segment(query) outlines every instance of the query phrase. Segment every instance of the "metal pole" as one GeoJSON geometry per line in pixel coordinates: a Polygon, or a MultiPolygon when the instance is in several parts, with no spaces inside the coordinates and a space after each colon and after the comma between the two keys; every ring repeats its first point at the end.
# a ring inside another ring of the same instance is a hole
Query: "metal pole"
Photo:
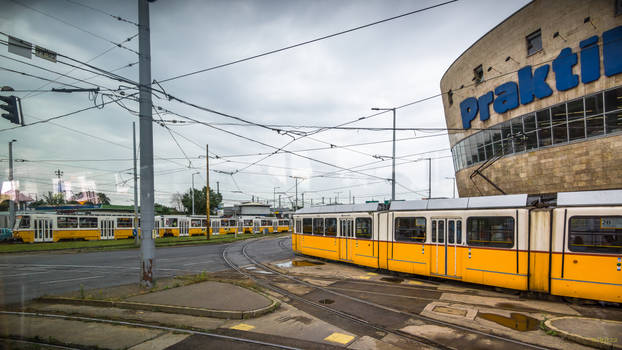
{"type": "Polygon", "coordinates": [[[206,226],[207,234],[206,234],[208,241],[210,238],[210,229],[211,225],[210,218],[210,196],[209,175],[209,147],[207,143],[206,146],[206,208],[207,228],[206,226]]]}
{"type": "Polygon", "coordinates": [[[428,197],[429,199],[432,198],[431,195],[431,160],[433,159],[429,158],[428,157],[429,169],[429,186],[428,197]]]}
{"type": "Polygon", "coordinates": [[[17,141],[16,140],[9,141],[9,182],[13,191],[13,195],[14,197],[9,200],[9,212],[10,210],[9,219],[9,227],[13,230],[15,223],[15,201],[16,197],[19,200],[16,195],[17,195],[14,184],[13,179],[14,174],[13,171],[13,164],[12,143],[17,141]]]}
{"type": "Polygon", "coordinates": [[[302,192],[302,203],[301,204],[303,208],[305,204],[304,195],[306,193],[302,192]]]}
{"type": "Polygon", "coordinates": [[[295,212],[298,208],[298,196],[297,198],[298,192],[298,178],[295,178],[295,184],[296,182],[295,188],[296,186],[295,194],[296,192],[295,197],[295,204],[296,208],[294,210],[295,212]]]}
{"type": "Polygon", "coordinates": [[[135,244],[137,245],[139,244],[138,223],[138,188],[137,163],[136,140],[136,133],[135,122],[133,122],[133,162],[134,170],[133,168],[134,182],[134,223],[133,225],[135,237],[135,244]]]}
{"type": "Polygon", "coordinates": [[[281,208],[281,194],[279,194],[279,203],[278,201],[279,205],[279,208],[281,208]]]}
{"type": "Polygon", "coordinates": [[[393,117],[393,145],[392,166],[392,196],[391,198],[393,202],[395,199],[395,167],[396,145],[396,109],[392,107],[393,117]]]}
{"type": "Polygon", "coordinates": [[[138,0],[139,38],[139,97],[140,105],[139,109],[140,125],[140,153],[141,227],[142,236],[140,253],[141,257],[141,286],[148,288],[153,287],[153,269],[155,253],[155,247],[153,238],[154,220],[154,184],[153,161],[153,136],[152,113],[152,100],[150,87],[151,81],[150,46],[149,11],[148,0],[138,0]]]}
{"type": "Polygon", "coordinates": [[[352,201],[351,189],[350,191],[349,189],[349,198],[350,204],[354,204],[350,201],[352,201]]]}
{"type": "Polygon", "coordinates": [[[194,187],[194,177],[195,173],[192,173],[191,177],[192,179],[191,191],[192,199],[192,215],[196,214],[195,213],[195,208],[194,187]]]}
{"type": "Polygon", "coordinates": [[[220,194],[219,187],[219,181],[215,182],[217,183],[217,194],[220,194]]]}

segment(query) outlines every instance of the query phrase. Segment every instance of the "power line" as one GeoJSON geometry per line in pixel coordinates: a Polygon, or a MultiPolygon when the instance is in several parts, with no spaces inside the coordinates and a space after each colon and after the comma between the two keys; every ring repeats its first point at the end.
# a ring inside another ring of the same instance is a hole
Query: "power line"
{"type": "Polygon", "coordinates": [[[288,50],[327,39],[376,25],[404,17],[446,5],[458,0],[452,0],[446,2],[420,9],[412,11],[370,23],[345,30],[310,40],[287,46],[282,48],[269,51],[230,62],[184,74],[158,81],[162,83],[189,76],[228,66],[247,61],[272,54],[288,50]]]}
{"type": "Polygon", "coordinates": [[[138,28],[138,24],[136,22],[128,20],[119,16],[111,14],[103,10],[72,0],[66,0],[66,1],[83,7],[88,8],[96,12],[98,12],[113,18],[116,20],[128,23],[134,25],[138,28]]]}

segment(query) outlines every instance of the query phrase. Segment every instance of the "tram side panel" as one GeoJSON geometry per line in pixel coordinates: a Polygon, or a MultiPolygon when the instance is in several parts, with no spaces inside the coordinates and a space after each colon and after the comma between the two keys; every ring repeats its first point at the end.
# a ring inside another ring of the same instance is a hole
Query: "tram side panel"
{"type": "Polygon", "coordinates": [[[622,303],[622,207],[593,207],[591,208],[558,208],[553,211],[553,249],[551,269],[551,294],[571,297],[593,299],[622,303]]]}
{"type": "Polygon", "coordinates": [[[535,209],[530,212],[530,225],[528,234],[529,244],[528,248],[529,272],[529,290],[537,292],[549,293],[549,264],[550,256],[549,252],[550,248],[552,209],[535,209]]]}

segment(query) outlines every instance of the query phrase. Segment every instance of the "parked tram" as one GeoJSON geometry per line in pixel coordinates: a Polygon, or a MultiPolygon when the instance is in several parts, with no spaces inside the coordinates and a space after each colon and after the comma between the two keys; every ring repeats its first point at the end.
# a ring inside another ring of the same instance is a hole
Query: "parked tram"
{"type": "Polygon", "coordinates": [[[376,268],[526,291],[542,292],[562,296],[617,302],[622,303],[622,190],[558,193],[556,203],[545,206],[536,198],[525,195],[515,195],[391,202],[389,207],[375,203],[304,208],[294,214],[293,250],[302,254],[376,268]]]}

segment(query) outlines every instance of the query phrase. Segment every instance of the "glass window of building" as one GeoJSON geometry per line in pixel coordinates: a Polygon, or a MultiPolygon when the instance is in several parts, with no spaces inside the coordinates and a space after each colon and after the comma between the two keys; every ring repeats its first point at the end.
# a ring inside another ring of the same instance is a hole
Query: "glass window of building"
{"type": "Polygon", "coordinates": [[[476,82],[474,83],[479,83],[483,81],[483,68],[481,64],[480,64],[473,70],[474,74],[473,82],[474,81],[476,82]]]}
{"type": "Polygon", "coordinates": [[[592,137],[604,134],[603,98],[603,94],[601,93],[600,93],[585,97],[586,126],[586,137],[592,137]]]}
{"type": "Polygon", "coordinates": [[[537,52],[542,50],[542,44],[541,31],[539,28],[538,30],[530,34],[526,37],[527,51],[527,56],[529,56],[537,52]]]}
{"type": "Polygon", "coordinates": [[[569,227],[568,249],[571,251],[582,252],[609,253],[622,253],[622,216],[576,216],[570,218],[569,227]]]}
{"type": "Polygon", "coordinates": [[[585,128],[584,113],[583,98],[566,103],[567,105],[568,124],[569,134],[569,141],[577,140],[585,138],[585,128]]]}
{"type": "Polygon", "coordinates": [[[537,124],[538,132],[538,146],[543,147],[548,146],[552,144],[551,133],[551,129],[550,110],[546,109],[536,113],[537,124]]]}
{"type": "Polygon", "coordinates": [[[323,235],[324,233],[324,219],[320,218],[314,218],[313,221],[313,234],[316,235],[323,235]]]}
{"type": "Polygon", "coordinates": [[[356,218],[355,221],[355,236],[356,238],[367,239],[371,239],[372,237],[372,222],[371,218],[356,218]]]}
{"type": "Polygon", "coordinates": [[[535,114],[530,114],[523,117],[524,131],[525,136],[524,139],[525,147],[527,151],[534,149],[538,147],[537,135],[536,130],[536,119],[535,114]]]}
{"type": "Polygon", "coordinates": [[[622,15],[622,0],[615,0],[615,16],[622,15]]]}
{"type": "Polygon", "coordinates": [[[467,244],[474,246],[500,247],[505,248],[509,248],[513,247],[514,237],[514,217],[469,217],[467,220],[467,244]]]}
{"type": "Polygon", "coordinates": [[[566,112],[566,104],[560,104],[562,105],[555,106],[551,108],[551,113],[553,129],[553,143],[555,144],[567,142],[568,138],[567,135],[566,112]]]}
{"type": "Polygon", "coordinates": [[[426,217],[399,217],[395,219],[395,241],[414,242],[425,242],[426,236],[426,217]]]}
{"type": "Polygon", "coordinates": [[[622,131],[622,114],[620,110],[622,110],[622,87],[610,90],[604,93],[605,104],[606,120],[606,131],[608,134],[622,131]]]}

